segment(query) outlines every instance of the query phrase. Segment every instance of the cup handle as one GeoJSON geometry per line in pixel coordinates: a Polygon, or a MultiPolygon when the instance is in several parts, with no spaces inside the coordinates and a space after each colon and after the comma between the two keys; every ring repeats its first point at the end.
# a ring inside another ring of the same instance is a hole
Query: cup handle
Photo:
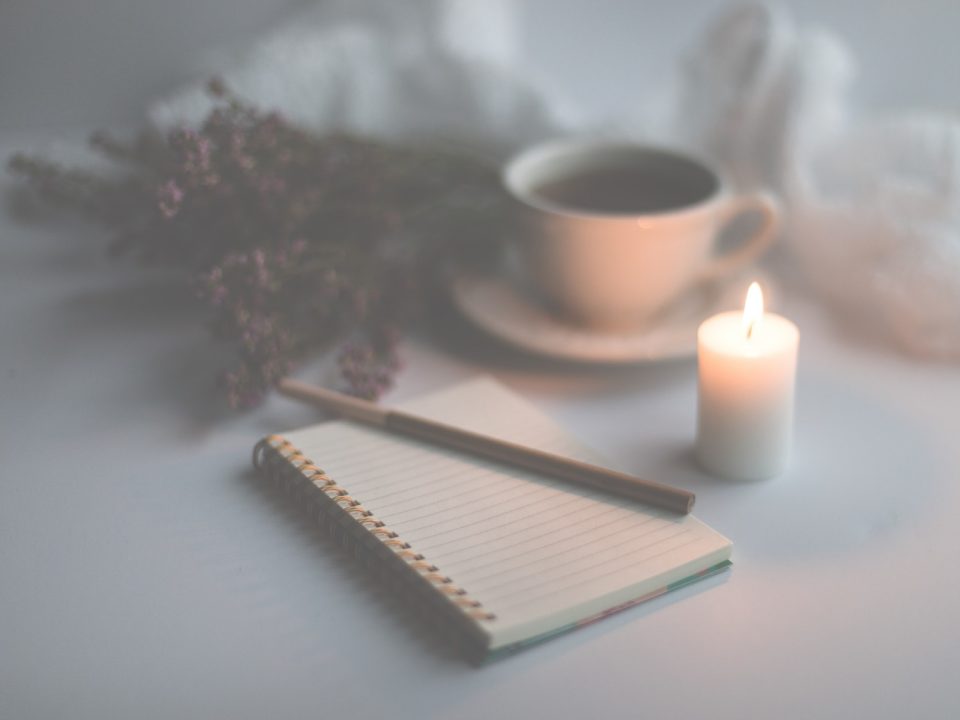
{"type": "Polygon", "coordinates": [[[699,281],[718,279],[754,261],[770,247],[780,226],[780,211],[779,204],[773,195],[764,192],[732,197],[721,210],[719,219],[720,231],[727,226],[738,216],[747,212],[758,212],[762,217],[761,224],[752,237],[730,252],[714,257],[701,272],[699,276],[699,281]]]}

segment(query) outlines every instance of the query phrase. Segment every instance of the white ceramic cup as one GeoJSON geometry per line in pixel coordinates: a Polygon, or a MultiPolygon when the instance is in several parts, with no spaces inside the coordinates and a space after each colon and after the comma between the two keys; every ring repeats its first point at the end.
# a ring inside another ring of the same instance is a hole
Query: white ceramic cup
{"type": "Polygon", "coordinates": [[[551,301],[572,318],[590,326],[621,327],[641,324],[698,283],[728,275],[757,259],[771,245],[780,223],[777,202],[767,193],[731,195],[718,173],[705,163],[675,151],[620,142],[576,139],[541,144],[521,153],[508,162],[501,177],[508,192],[522,204],[529,224],[518,242],[524,275],[551,301]],[[644,181],[636,187],[636,209],[604,207],[604,202],[559,200],[546,189],[561,181],[582,180],[604,171],[630,173],[644,181]],[[716,255],[713,248],[720,231],[737,217],[746,212],[758,213],[762,220],[754,233],[732,250],[716,255]]]}

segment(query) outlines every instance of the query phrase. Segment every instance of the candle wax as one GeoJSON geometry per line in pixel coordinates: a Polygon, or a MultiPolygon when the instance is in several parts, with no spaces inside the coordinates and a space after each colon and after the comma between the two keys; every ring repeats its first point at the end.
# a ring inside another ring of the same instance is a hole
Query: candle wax
{"type": "Polygon", "coordinates": [[[779,474],[786,468],[792,435],[796,358],[799,336],[798,328],[787,319],[771,313],[764,313],[748,335],[742,312],[732,311],[710,317],[700,327],[698,333],[698,374],[699,378],[697,452],[700,463],[708,472],[737,479],[765,479],[779,474]]]}

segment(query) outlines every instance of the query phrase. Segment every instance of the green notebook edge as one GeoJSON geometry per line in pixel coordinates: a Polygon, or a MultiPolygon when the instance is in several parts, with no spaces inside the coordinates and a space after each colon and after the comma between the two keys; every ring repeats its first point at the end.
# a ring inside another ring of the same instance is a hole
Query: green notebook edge
{"type": "Polygon", "coordinates": [[[688,586],[705,579],[716,576],[728,570],[734,564],[728,559],[639,597],[630,600],[586,618],[497,649],[487,653],[477,663],[482,665],[505,658],[533,646],[595,623],[616,614],[671,592],[688,586]]]}

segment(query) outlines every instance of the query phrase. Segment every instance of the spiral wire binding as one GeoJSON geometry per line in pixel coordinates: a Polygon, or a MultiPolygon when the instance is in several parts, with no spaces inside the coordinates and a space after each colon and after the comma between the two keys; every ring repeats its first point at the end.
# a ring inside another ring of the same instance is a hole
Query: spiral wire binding
{"type": "Polygon", "coordinates": [[[253,464],[256,469],[264,470],[269,463],[266,453],[268,447],[274,451],[331,500],[405,562],[407,566],[428,582],[466,615],[474,619],[490,621],[497,619],[495,614],[486,611],[480,602],[471,598],[465,590],[457,585],[421,554],[416,552],[394,532],[387,527],[358,501],[353,498],[321,469],[282,436],[271,435],[258,442],[253,451],[253,464]]]}

